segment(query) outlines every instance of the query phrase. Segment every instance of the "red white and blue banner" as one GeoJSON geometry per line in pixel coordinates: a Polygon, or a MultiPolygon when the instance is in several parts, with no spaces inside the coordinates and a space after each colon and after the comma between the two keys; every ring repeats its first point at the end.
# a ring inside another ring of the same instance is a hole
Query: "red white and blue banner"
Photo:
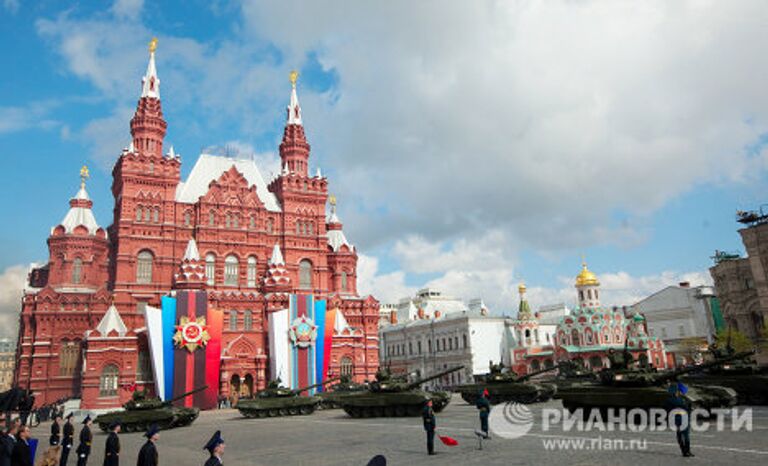
{"type": "MultiPolygon", "coordinates": [[[[290,295],[289,308],[271,313],[269,317],[270,367],[270,375],[272,379],[280,378],[284,386],[294,389],[315,384],[325,380],[327,373],[327,360],[330,356],[330,348],[326,342],[326,302],[322,300],[315,300],[313,295],[290,295]]],[[[311,393],[318,391],[314,388],[311,393]]]]}
{"type": "Polygon", "coordinates": [[[161,309],[146,307],[146,320],[157,394],[164,400],[169,400],[191,390],[207,385],[207,389],[178,401],[177,405],[207,409],[212,409],[217,407],[222,343],[223,315],[220,311],[208,308],[207,294],[203,291],[179,291],[173,296],[162,297],[161,309]]]}

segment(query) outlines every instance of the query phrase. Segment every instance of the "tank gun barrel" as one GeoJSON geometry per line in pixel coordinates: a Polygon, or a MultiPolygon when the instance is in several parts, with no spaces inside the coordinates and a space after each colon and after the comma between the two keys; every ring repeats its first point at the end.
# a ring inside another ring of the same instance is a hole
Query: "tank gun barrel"
{"type": "Polygon", "coordinates": [[[516,379],[520,382],[526,381],[532,377],[548,372],[552,371],[561,367],[565,365],[564,363],[560,363],[554,366],[545,368],[529,373],[525,374],[516,379]]]}
{"type": "Polygon", "coordinates": [[[338,376],[336,377],[330,378],[322,382],[292,390],[292,393],[296,394],[300,394],[301,392],[313,389],[338,380],[342,377],[338,376]]]}
{"type": "Polygon", "coordinates": [[[688,373],[723,365],[731,361],[741,359],[752,355],[756,352],[752,350],[732,354],[722,358],[711,361],[698,365],[680,368],[659,374],[656,378],[656,382],[664,382],[672,380],[677,377],[688,373]]]}
{"type": "Polygon", "coordinates": [[[420,378],[413,382],[407,385],[407,389],[412,389],[417,387],[424,383],[431,381],[451,373],[462,369],[466,366],[461,365],[437,373],[433,375],[424,378],[420,378]]]}
{"type": "Polygon", "coordinates": [[[165,402],[164,404],[169,406],[173,403],[180,400],[199,392],[206,390],[208,387],[208,385],[203,385],[205,386],[198,387],[190,391],[184,393],[165,402]]]}

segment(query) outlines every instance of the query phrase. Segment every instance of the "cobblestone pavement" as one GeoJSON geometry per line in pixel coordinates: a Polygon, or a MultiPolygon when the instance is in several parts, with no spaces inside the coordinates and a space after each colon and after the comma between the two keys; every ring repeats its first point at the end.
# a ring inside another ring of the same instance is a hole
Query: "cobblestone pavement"
{"type": "MultiPolygon", "coordinates": [[[[244,419],[234,410],[205,411],[191,427],[162,431],[159,442],[160,464],[180,466],[203,464],[207,457],[202,447],[213,432],[220,428],[227,444],[224,461],[227,466],[250,465],[364,465],[376,454],[384,454],[390,465],[435,464],[445,465],[478,464],[488,465],[499,464],[615,465],[682,464],[768,464],[768,407],[753,407],[752,431],[717,432],[712,428],[705,432],[693,432],[691,436],[695,458],[681,458],[673,432],[661,431],[636,433],[625,431],[565,432],[559,428],[542,431],[541,408],[560,408],[559,401],[530,405],[535,424],[530,432],[519,439],[507,440],[497,436],[484,442],[481,451],[474,432],[479,423],[476,408],[465,404],[458,396],[437,418],[438,433],[456,438],[460,445],[450,448],[438,443],[436,456],[426,456],[425,437],[420,418],[383,418],[351,419],[340,410],[319,411],[310,416],[258,419],[244,419]],[[639,444],[630,444],[630,440],[645,441],[639,444]]],[[[137,452],[144,440],[141,434],[121,434],[123,449],[121,464],[135,465],[137,452]]],[[[106,435],[98,431],[94,436],[94,449],[89,464],[102,464],[106,435]]],[[[43,424],[32,432],[46,443],[49,424],[43,424]]],[[[72,453],[69,464],[74,465],[77,461],[72,453]]]]}

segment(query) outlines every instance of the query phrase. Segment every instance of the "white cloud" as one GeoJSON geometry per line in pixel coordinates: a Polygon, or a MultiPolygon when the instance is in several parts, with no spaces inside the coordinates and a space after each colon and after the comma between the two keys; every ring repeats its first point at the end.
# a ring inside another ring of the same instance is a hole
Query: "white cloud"
{"type": "Polygon", "coordinates": [[[17,332],[19,315],[21,311],[21,300],[29,271],[30,265],[14,265],[6,268],[0,275],[0,337],[15,337],[17,332]]]}
{"type": "Polygon", "coordinates": [[[113,14],[119,18],[136,19],[140,14],[145,0],[116,0],[113,5],[112,10],[113,14]]]}

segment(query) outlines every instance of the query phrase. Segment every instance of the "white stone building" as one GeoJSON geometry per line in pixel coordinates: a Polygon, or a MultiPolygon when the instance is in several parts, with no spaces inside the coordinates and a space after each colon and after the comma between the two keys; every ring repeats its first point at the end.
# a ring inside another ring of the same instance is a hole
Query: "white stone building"
{"type": "Polygon", "coordinates": [[[713,303],[715,298],[714,289],[708,286],[700,286],[692,287],[687,283],[682,283],[677,286],[670,286],[659,291],[633,305],[632,310],[641,314],[646,318],[649,336],[661,338],[665,343],[668,352],[675,352],[677,364],[685,364],[691,353],[691,347],[682,343],[699,340],[701,350],[705,350],[707,345],[712,342],[717,331],[714,314],[713,303]]]}

